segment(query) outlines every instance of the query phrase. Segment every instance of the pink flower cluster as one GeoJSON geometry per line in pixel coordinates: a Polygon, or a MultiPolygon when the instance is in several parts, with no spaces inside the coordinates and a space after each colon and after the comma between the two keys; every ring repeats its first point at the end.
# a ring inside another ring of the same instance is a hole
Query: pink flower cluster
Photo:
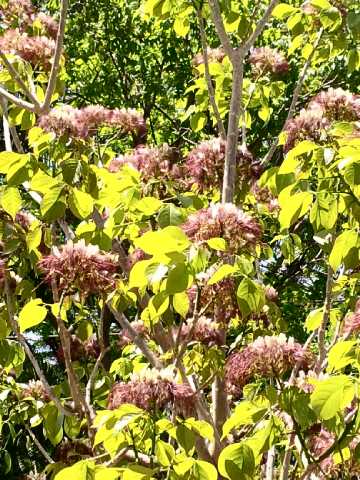
{"type": "Polygon", "coordinates": [[[100,252],[98,247],[94,245],[86,245],[83,239],[76,243],[70,241],[59,249],[54,246],[51,254],[41,259],[38,263],[39,268],[46,276],[46,281],[51,284],[52,281],[55,281],[59,291],[73,292],[77,290],[83,295],[87,295],[93,293],[102,293],[107,292],[115,287],[115,274],[117,270],[117,264],[113,256],[100,252]]]}
{"type": "MultiPolygon", "coordinates": [[[[137,321],[135,321],[131,322],[131,326],[135,331],[138,336],[144,337],[150,332],[141,320],[137,321]]],[[[133,342],[132,336],[128,330],[124,329],[122,331],[118,341],[119,348],[123,348],[133,342]]]]}
{"type": "Polygon", "coordinates": [[[40,66],[49,71],[51,67],[51,59],[55,50],[55,41],[45,36],[29,36],[27,33],[19,31],[19,29],[8,29],[0,38],[0,49],[3,53],[16,55],[35,66],[40,66]]]}
{"type": "Polygon", "coordinates": [[[311,100],[308,106],[309,110],[320,110],[329,121],[356,121],[360,119],[360,95],[353,94],[340,88],[330,88],[326,91],[322,91],[311,100]]]}
{"type": "Polygon", "coordinates": [[[21,210],[16,214],[15,218],[15,222],[19,224],[24,230],[28,230],[30,226],[33,222],[35,218],[31,213],[24,210],[21,210]]]}
{"type": "MultiPolygon", "coordinates": [[[[226,148],[226,142],[218,137],[201,142],[199,145],[189,152],[184,166],[185,173],[189,178],[189,186],[195,183],[200,191],[210,190],[215,187],[221,187],[223,176],[226,148]]],[[[261,170],[259,163],[254,161],[252,154],[248,151],[243,151],[238,148],[237,159],[237,176],[240,181],[251,182],[259,177],[261,170]]]]}
{"type": "Polygon", "coordinates": [[[318,142],[326,137],[326,133],[334,121],[348,121],[348,122],[360,120],[360,95],[353,94],[340,88],[330,88],[326,91],[321,92],[312,99],[309,104],[307,109],[303,109],[298,116],[288,121],[285,126],[284,130],[287,135],[286,142],[283,149],[285,153],[292,149],[299,141],[308,140],[318,142]]]}
{"type": "Polygon", "coordinates": [[[155,147],[151,147],[144,145],[138,145],[131,153],[114,158],[109,165],[109,171],[115,173],[125,165],[129,165],[141,172],[143,180],[146,182],[154,178],[161,179],[174,179],[180,177],[179,167],[174,163],[176,159],[175,151],[166,145],[159,148],[155,147]]]}
{"type": "Polygon", "coordinates": [[[306,369],[313,363],[313,357],[311,353],[303,348],[301,344],[295,342],[293,338],[288,338],[283,334],[276,336],[272,336],[258,337],[255,341],[244,348],[242,350],[231,355],[227,361],[225,369],[225,377],[228,391],[235,396],[240,396],[244,386],[258,376],[268,378],[281,377],[298,364],[299,368],[306,369]]]}
{"type": "MultiPolygon", "coordinates": [[[[223,49],[221,48],[217,48],[213,49],[208,47],[207,49],[208,63],[221,63],[225,57],[225,53],[223,49]]],[[[204,56],[202,52],[200,52],[193,58],[192,63],[194,66],[198,66],[202,64],[204,64],[204,56]]]]}
{"type": "Polygon", "coordinates": [[[261,228],[257,221],[232,204],[228,203],[224,204],[213,204],[208,208],[202,209],[190,215],[187,220],[182,226],[183,230],[192,241],[202,243],[212,238],[219,237],[223,238],[227,244],[227,252],[232,253],[236,253],[240,250],[254,247],[260,240],[262,232],[261,228]]]}
{"type": "Polygon", "coordinates": [[[109,109],[99,105],[93,105],[79,109],[66,105],[59,108],[53,109],[47,114],[40,117],[39,126],[46,131],[55,133],[55,135],[60,136],[64,135],[78,139],[85,139],[90,136],[96,134],[97,130],[102,126],[116,127],[127,133],[134,133],[138,134],[146,132],[146,126],[143,118],[137,111],[130,109],[109,109]]]}
{"type": "Polygon", "coordinates": [[[108,409],[115,409],[124,403],[133,404],[149,412],[160,411],[165,408],[170,408],[182,415],[187,416],[193,412],[195,399],[195,395],[189,386],[182,384],[178,384],[172,380],[171,376],[166,372],[154,370],[145,370],[137,374],[133,374],[129,382],[122,382],[116,383],[112,388],[108,400],[108,409]]]}
{"type": "MultiPolygon", "coordinates": [[[[333,453],[318,463],[320,468],[314,467],[317,477],[315,478],[324,479],[341,479],[344,468],[348,473],[351,479],[359,478],[360,470],[360,465],[355,456],[351,456],[350,458],[345,460],[345,463],[337,464],[336,465],[332,457],[333,453]]],[[[310,452],[317,458],[326,452],[333,445],[336,440],[335,434],[321,427],[320,431],[315,432],[310,438],[309,441],[310,452]]],[[[350,453],[354,452],[360,441],[360,437],[356,436],[350,441],[349,445],[350,453]]]]}
{"type": "Polygon", "coordinates": [[[268,73],[277,74],[282,74],[287,73],[289,69],[289,65],[287,60],[281,53],[274,49],[267,47],[262,47],[258,48],[253,48],[250,53],[249,60],[253,67],[254,72],[257,74],[264,74],[268,73]]]}
{"type": "Polygon", "coordinates": [[[50,16],[42,12],[38,12],[29,0],[8,0],[5,6],[0,7],[0,21],[9,28],[18,28],[25,31],[32,27],[35,22],[39,22],[43,28],[45,33],[52,38],[55,38],[57,34],[58,26],[57,22],[50,16]]]}
{"type": "Polygon", "coordinates": [[[137,248],[132,251],[132,252],[128,254],[126,261],[126,267],[129,272],[133,266],[138,262],[149,258],[149,254],[148,256],[142,249],[138,248],[137,248]]]}
{"type": "Polygon", "coordinates": [[[27,385],[23,388],[20,394],[20,397],[24,399],[24,398],[31,397],[35,399],[36,400],[41,400],[45,402],[51,401],[50,400],[50,398],[43,385],[41,381],[37,380],[38,381],[30,380],[27,385]]]}
{"type": "Polygon", "coordinates": [[[351,314],[346,316],[344,322],[342,331],[344,336],[349,336],[353,334],[357,334],[360,330],[360,299],[358,299],[356,303],[355,309],[354,313],[351,314]]]}
{"type": "MultiPolygon", "coordinates": [[[[199,318],[194,327],[193,321],[190,320],[181,327],[180,338],[182,342],[186,340],[198,342],[208,346],[223,345],[223,340],[220,328],[220,325],[209,318],[203,316],[199,318]]],[[[178,332],[175,332],[175,338],[178,334],[178,332]]]]}

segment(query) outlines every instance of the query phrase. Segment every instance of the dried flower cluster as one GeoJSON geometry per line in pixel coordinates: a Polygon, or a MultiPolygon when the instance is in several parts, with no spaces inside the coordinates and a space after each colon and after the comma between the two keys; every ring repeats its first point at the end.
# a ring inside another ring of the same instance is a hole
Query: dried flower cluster
{"type": "MultiPolygon", "coordinates": [[[[186,340],[199,342],[205,345],[210,346],[219,345],[219,346],[223,344],[223,340],[219,324],[214,321],[210,318],[203,316],[196,321],[195,325],[191,319],[181,327],[180,335],[180,339],[182,342],[186,340]]],[[[175,339],[179,332],[175,332],[175,339]]]]}
{"type": "MultiPolygon", "coordinates": [[[[360,464],[353,455],[350,459],[346,459],[344,463],[340,464],[335,463],[332,457],[332,452],[318,464],[320,468],[314,467],[317,477],[315,478],[324,479],[339,479],[343,478],[344,469],[352,479],[359,478],[360,470],[360,464]]],[[[336,440],[335,434],[321,427],[319,431],[313,434],[309,441],[310,452],[317,458],[326,452],[333,445],[336,440]]],[[[357,436],[353,438],[349,444],[350,452],[354,452],[360,441],[360,437],[357,436]]]]}
{"type": "Polygon", "coordinates": [[[30,397],[36,400],[43,400],[41,401],[46,402],[50,401],[50,398],[43,385],[41,381],[30,380],[27,385],[23,388],[20,394],[21,398],[24,399],[30,397]]]}
{"type": "Polygon", "coordinates": [[[128,254],[126,261],[126,267],[129,272],[133,266],[139,261],[145,260],[145,259],[149,258],[149,254],[148,256],[142,249],[138,248],[137,248],[132,251],[132,252],[128,254]]]}
{"type": "Polygon", "coordinates": [[[329,121],[356,121],[360,119],[360,95],[355,95],[340,88],[330,88],[326,91],[322,91],[311,100],[308,106],[309,110],[320,110],[329,121]]]}
{"type": "Polygon", "coordinates": [[[102,126],[116,127],[126,133],[133,133],[140,134],[146,131],[145,123],[143,118],[139,113],[132,109],[110,109],[97,105],[93,105],[79,109],[67,105],[52,110],[46,115],[41,116],[39,122],[39,126],[48,132],[52,132],[58,136],[66,135],[66,136],[77,139],[84,139],[96,134],[97,130],[102,126]]]}
{"type": "Polygon", "coordinates": [[[54,457],[57,462],[61,462],[65,464],[70,465],[87,457],[93,457],[93,451],[90,445],[89,445],[83,440],[70,440],[65,439],[56,448],[54,457]]]}
{"type": "Polygon", "coordinates": [[[8,29],[0,38],[0,49],[3,53],[16,55],[35,66],[40,66],[49,71],[51,67],[51,59],[55,50],[55,41],[45,36],[29,36],[26,32],[21,32],[17,29],[8,29]]]}
{"type": "MultiPolygon", "coordinates": [[[[70,340],[70,353],[72,361],[75,361],[91,357],[96,359],[100,354],[100,347],[95,335],[84,341],[75,335],[71,335],[70,340]]],[[[59,362],[64,363],[64,352],[62,346],[60,345],[56,352],[56,356],[59,362]]]]}
{"type": "MultiPolygon", "coordinates": [[[[208,47],[207,49],[208,63],[221,63],[225,57],[225,53],[223,49],[221,48],[210,48],[208,47]]],[[[194,66],[198,66],[205,63],[204,58],[204,56],[202,52],[200,52],[193,58],[192,63],[194,66]]]]}
{"type": "Polygon", "coordinates": [[[9,28],[18,28],[22,31],[27,31],[36,24],[40,24],[45,34],[53,38],[55,38],[57,34],[58,26],[57,22],[50,16],[38,11],[32,4],[30,0],[8,0],[6,4],[0,7],[0,20],[3,25],[9,28]]]}
{"type": "Polygon", "coordinates": [[[241,395],[243,387],[255,377],[259,376],[267,378],[280,377],[291,370],[297,363],[301,369],[306,369],[312,364],[313,360],[312,354],[303,348],[301,344],[295,342],[293,338],[288,338],[283,334],[276,336],[271,336],[259,337],[253,342],[240,351],[231,355],[226,363],[225,374],[228,391],[236,396],[241,395]]]}
{"type": "Polygon", "coordinates": [[[209,239],[221,237],[227,242],[227,252],[235,254],[240,250],[254,247],[260,240],[262,231],[260,226],[257,221],[232,204],[228,203],[226,204],[213,204],[208,208],[202,209],[190,215],[182,227],[184,231],[192,241],[202,243],[209,239]]]}
{"type": "MultiPolygon", "coordinates": [[[[240,316],[240,312],[237,301],[236,292],[236,284],[234,278],[228,277],[212,285],[205,284],[201,289],[199,307],[199,311],[206,309],[203,313],[213,318],[215,322],[223,325],[229,323],[231,319],[240,316]]],[[[190,300],[191,310],[192,312],[195,306],[196,292],[197,288],[195,286],[188,289],[188,295],[190,300]]],[[[207,273],[205,277],[210,278],[214,272],[211,268],[207,273]]]]}
{"type": "Polygon", "coordinates": [[[334,121],[348,121],[348,122],[360,120],[360,96],[344,90],[340,88],[330,88],[326,91],[321,92],[312,99],[309,104],[307,109],[303,109],[298,116],[288,121],[285,126],[284,130],[287,136],[284,148],[285,153],[292,149],[299,141],[308,140],[318,142],[326,138],[326,132],[334,121]]]}
{"type": "Polygon", "coordinates": [[[281,53],[274,49],[267,47],[262,47],[258,48],[253,48],[250,53],[249,60],[253,67],[254,73],[258,74],[256,75],[269,73],[276,74],[282,74],[287,73],[289,69],[289,65],[287,60],[281,53]]]}
{"type": "Polygon", "coordinates": [[[280,206],[277,198],[273,195],[268,187],[260,187],[255,183],[251,188],[251,192],[254,196],[257,201],[258,202],[263,204],[268,208],[269,212],[273,212],[279,210],[280,206]]]}
{"type": "Polygon", "coordinates": [[[109,165],[109,171],[115,173],[125,165],[129,165],[139,171],[142,175],[143,180],[146,182],[152,179],[173,179],[181,177],[179,167],[175,164],[176,158],[176,152],[166,144],[159,148],[140,145],[134,149],[131,153],[114,158],[109,165]]]}
{"type": "Polygon", "coordinates": [[[137,374],[132,374],[130,381],[127,383],[121,382],[114,385],[109,395],[108,404],[108,409],[116,409],[121,405],[127,403],[133,404],[149,412],[158,411],[166,407],[174,409],[175,411],[184,415],[190,414],[194,407],[195,395],[191,388],[182,384],[178,384],[173,381],[173,376],[172,372],[165,370],[161,371],[148,369],[144,370],[137,374]]]}
{"type": "Polygon", "coordinates": [[[31,213],[24,210],[20,210],[16,215],[15,218],[15,222],[19,224],[24,230],[28,230],[31,224],[34,222],[35,218],[31,213]]]}
{"type": "MultiPolygon", "coordinates": [[[[199,145],[189,152],[184,167],[185,173],[189,178],[189,186],[195,183],[200,191],[210,190],[215,187],[221,187],[223,176],[226,148],[226,142],[218,137],[201,142],[199,145]]],[[[261,168],[258,162],[255,161],[252,155],[248,150],[244,151],[239,148],[237,154],[237,177],[240,182],[244,182],[251,183],[259,177],[261,173],[261,168]]]]}
{"type": "Polygon", "coordinates": [[[41,259],[38,264],[39,268],[46,276],[47,283],[55,282],[60,292],[66,291],[70,293],[77,290],[84,296],[93,293],[103,293],[113,289],[115,286],[115,274],[117,270],[117,265],[114,256],[100,252],[98,246],[85,244],[84,240],[74,243],[71,241],[59,248],[53,247],[53,253],[41,259]]]}

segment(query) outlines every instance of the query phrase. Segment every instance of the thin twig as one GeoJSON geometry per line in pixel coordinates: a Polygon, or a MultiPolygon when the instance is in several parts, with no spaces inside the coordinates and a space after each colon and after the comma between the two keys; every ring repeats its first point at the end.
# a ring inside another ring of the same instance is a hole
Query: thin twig
{"type": "Polygon", "coordinates": [[[25,428],[32,440],[39,450],[44,457],[47,461],[49,464],[56,463],[54,461],[43,446],[41,444],[32,431],[26,424],[25,427],[25,428]]]}
{"type": "Polygon", "coordinates": [[[7,101],[5,98],[0,97],[3,121],[3,132],[5,144],[5,147],[6,151],[12,151],[12,144],[11,140],[10,129],[8,120],[7,101]]]}
{"type": "Polygon", "coordinates": [[[262,17],[258,22],[256,27],[254,31],[250,36],[249,39],[245,42],[244,47],[246,54],[249,50],[254,44],[259,36],[262,32],[271,14],[275,7],[279,2],[279,0],[271,0],[271,1],[263,16],[262,17]]]}
{"type": "Polygon", "coordinates": [[[210,103],[211,104],[216,121],[219,134],[225,141],[226,138],[226,133],[224,125],[215,98],[215,92],[210,73],[209,66],[209,62],[207,46],[207,41],[206,34],[204,26],[204,20],[201,11],[197,9],[197,14],[199,26],[202,47],[203,53],[205,73],[205,77],[207,84],[210,103]]]}
{"type": "Polygon", "coordinates": [[[326,329],[328,323],[330,318],[330,314],[332,299],[333,277],[334,272],[329,264],[327,273],[326,290],[325,300],[324,305],[323,318],[320,326],[318,330],[318,341],[319,351],[318,360],[315,369],[316,373],[320,373],[323,364],[326,357],[325,335],[326,329]]]}
{"type": "Polygon", "coordinates": [[[68,5],[68,0],[62,0],[60,10],[60,18],[56,41],[55,52],[54,56],[48,84],[45,95],[44,101],[41,107],[42,112],[46,113],[50,107],[51,101],[56,85],[57,78],[60,66],[60,63],[62,52],[66,20],[68,5]]]}
{"type": "Polygon", "coordinates": [[[7,91],[4,87],[0,86],[0,96],[2,96],[19,107],[31,112],[36,113],[38,112],[38,109],[33,104],[26,101],[7,91]]]}
{"type": "Polygon", "coordinates": [[[95,380],[100,364],[102,361],[105,355],[110,348],[111,347],[108,347],[102,351],[97,359],[93,368],[86,386],[85,393],[85,400],[92,415],[93,416],[94,416],[94,412],[91,406],[91,392],[94,386],[95,380]]]}
{"type": "MultiPolygon", "coordinates": [[[[311,64],[312,59],[315,53],[320,42],[321,38],[323,34],[323,29],[320,29],[318,34],[314,42],[312,51],[306,61],[304,65],[293,93],[291,104],[289,108],[288,114],[283,126],[282,132],[287,122],[293,118],[295,110],[300,94],[302,88],[309,68],[311,64]]],[[[262,161],[263,166],[267,164],[271,161],[279,142],[279,135],[273,143],[270,148],[268,152],[262,161]]]]}

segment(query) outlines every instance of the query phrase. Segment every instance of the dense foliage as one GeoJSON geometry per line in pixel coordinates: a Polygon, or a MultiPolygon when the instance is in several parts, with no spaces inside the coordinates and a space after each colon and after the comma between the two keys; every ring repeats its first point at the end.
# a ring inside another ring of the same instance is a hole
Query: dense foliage
{"type": "Polygon", "coordinates": [[[281,2],[277,0],[142,0],[56,1],[0,0],[0,98],[3,132],[0,167],[0,476],[10,480],[120,480],[198,480],[358,478],[360,474],[359,345],[360,319],[360,91],[360,6],[356,0],[318,0],[281,2]]]}

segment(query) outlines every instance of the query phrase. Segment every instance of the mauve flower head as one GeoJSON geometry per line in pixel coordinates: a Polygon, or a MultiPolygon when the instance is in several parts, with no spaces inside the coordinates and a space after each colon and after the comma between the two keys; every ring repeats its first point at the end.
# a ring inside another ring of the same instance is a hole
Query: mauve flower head
{"type": "Polygon", "coordinates": [[[96,134],[97,130],[102,126],[116,127],[126,133],[134,133],[138,134],[146,129],[145,123],[143,118],[137,111],[130,109],[118,109],[112,110],[99,105],[92,105],[80,109],[66,105],[53,109],[47,114],[40,117],[38,125],[46,131],[55,133],[58,136],[65,135],[77,139],[85,139],[96,134]]]}
{"type": "Polygon", "coordinates": [[[228,391],[236,396],[240,395],[244,386],[255,377],[271,378],[276,377],[280,377],[289,372],[294,366],[298,364],[299,368],[306,369],[313,363],[313,357],[311,353],[303,348],[302,344],[296,343],[292,337],[288,338],[283,334],[276,336],[271,336],[259,337],[253,342],[240,351],[235,353],[230,356],[226,364],[225,371],[225,375],[228,391]]]}
{"type": "MultiPolygon", "coordinates": [[[[184,342],[188,337],[190,341],[196,341],[208,346],[221,345],[223,344],[222,336],[219,323],[217,323],[210,318],[203,316],[197,320],[194,328],[193,320],[188,320],[181,328],[180,339],[184,342]]],[[[176,332],[175,336],[178,334],[176,332]]]]}
{"type": "Polygon", "coordinates": [[[161,371],[153,369],[145,369],[136,374],[132,374],[128,383],[120,382],[113,386],[108,399],[108,409],[116,409],[121,405],[127,403],[133,404],[140,408],[150,412],[162,410],[167,407],[173,407],[177,412],[186,414],[190,404],[193,406],[194,398],[194,394],[188,387],[176,384],[173,380],[173,373],[171,369],[165,369],[161,371]]]}
{"type": "Polygon", "coordinates": [[[50,70],[51,66],[51,59],[53,56],[55,49],[55,41],[45,36],[29,36],[26,32],[21,32],[17,29],[10,29],[5,31],[3,35],[0,38],[0,50],[4,53],[17,55],[34,66],[41,66],[46,70],[50,70]]]}
{"type": "Polygon", "coordinates": [[[182,227],[187,236],[194,242],[203,243],[212,238],[219,237],[223,238],[227,244],[227,253],[236,253],[244,249],[248,249],[254,247],[260,240],[262,232],[261,228],[257,221],[248,215],[231,203],[224,204],[211,204],[210,207],[202,209],[190,215],[182,227]]]}
{"type": "Polygon", "coordinates": [[[357,334],[360,330],[360,299],[358,299],[356,303],[354,313],[350,314],[345,317],[342,332],[344,336],[349,336],[353,334],[357,334]]]}
{"type": "Polygon", "coordinates": [[[56,20],[52,17],[42,12],[40,12],[35,16],[34,20],[40,22],[44,30],[47,35],[54,39],[56,39],[58,30],[58,24],[56,20]]]}
{"type": "Polygon", "coordinates": [[[328,90],[320,92],[310,102],[308,108],[322,111],[324,116],[330,121],[348,121],[348,122],[360,120],[360,95],[356,95],[348,91],[346,91],[340,88],[329,88],[328,90]]]}
{"type": "MultiPolygon", "coordinates": [[[[73,361],[77,361],[85,358],[85,349],[84,344],[81,339],[74,334],[69,337],[70,348],[70,352],[71,360],[73,361]]],[[[64,351],[62,345],[60,345],[57,350],[56,352],[56,356],[58,360],[60,363],[64,363],[65,361],[64,351]]]]}
{"type": "Polygon", "coordinates": [[[46,276],[45,278],[48,283],[55,281],[59,290],[70,292],[77,290],[84,296],[93,293],[105,293],[115,288],[115,274],[117,270],[117,263],[115,259],[112,255],[100,252],[98,246],[92,245],[86,245],[84,240],[74,243],[71,241],[59,248],[54,247],[51,254],[41,259],[38,263],[39,268],[46,276]]]}
{"type": "Polygon", "coordinates": [[[259,48],[253,48],[250,53],[249,61],[253,66],[253,68],[256,74],[266,74],[264,73],[282,74],[287,73],[289,69],[289,65],[287,60],[281,53],[274,49],[267,47],[261,47],[259,48]]]}
{"type": "MultiPolygon", "coordinates": [[[[208,63],[222,63],[223,59],[225,58],[225,54],[224,50],[220,47],[221,48],[210,48],[208,47],[207,49],[208,63]]],[[[194,66],[198,66],[202,64],[204,64],[204,56],[202,52],[201,52],[197,54],[196,54],[194,58],[192,59],[192,63],[194,66]]]]}
{"type": "Polygon", "coordinates": [[[87,357],[91,357],[97,359],[99,356],[101,352],[99,343],[96,337],[96,335],[92,335],[87,339],[83,342],[84,350],[87,357]]]}
{"type": "Polygon", "coordinates": [[[273,287],[268,285],[266,286],[265,287],[265,296],[268,301],[272,302],[276,302],[278,299],[278,291],[273,287]]]}
{"type": "Polygon", "coordinates": [[[314,108],[307,110],[301,110],[298,116],[288,121],[285,126],[284,130],[287,136],[286,141],[283,148],[285,153],[294,148],[297,143],[306,140],[317,142],[321,140],[323,136],[323,132],[330,126],[329,120],[324,116],[323,111],[319,108],[314,108]]]}
{"type": "Polygon", "coordinates": [[[140,172],[144,181],[146,182],[152,179],[169,179],[173,177],[173,170],[175,158],[175,154],[173,150],[166,145],[159,147],[151,147],[144,145],[138,145],[131,153],[114,158],[109,165],[109,171],[115,173],[125,165],[129,165],[140,172]]]}
{"type": "Polygon", "coordinates": [[[251,192],[254,196],[257,201],[258,202],[264,204],[270,212],[274,212],[280,209],[280,206],[277,198],[273,195],[268,187],[259,187],[257,183],[255,183],[251,188],[251,192]]]}
{"type": "Polygon", "coordinates": [[[30,380],[27,385],[23,388],[20,394],[21,398],[25,398],[30,397],[34,398],[36,400],[41,400],[45,402],[51,401],[50,400],[50,398],[43,385],[41,381],[30,380]]]}
{"type": "MultiPolygon", "coordinates": [[[[202,142],[189,152],[185,162],[184,169],[185,174],[189,177],[188,182],[190,186],[195,183],[200,191],[210,190],[214,188],[220,188],[222,183],[223,177],[226,149],[226,142],[222,139],[218,138],[214,138],[202,142]]],[[[236,160],[237,164],[237,176],[239,183],[243,182],[250,183],[259,177],[261,170],[258,162],[255,161],[251,153],[247,150],[239,148],[237,152],[236,160]]]]}
{"type": "Polygon", "coordinates": [[[24,210],[20,210],[16,215],[15,218],[15,222],[19,224],[24,230],[28,230],[31,225],[36,219],[31,213],[24,210]]]}
{"type": "Polygon", "coordinates": [[[8,2],[0,7],[0,22],[9,27],[17,26],[15,27],[27,27],[32,21],[35,13],[35,9],[30,0],[8,0],[8,2]]]}

